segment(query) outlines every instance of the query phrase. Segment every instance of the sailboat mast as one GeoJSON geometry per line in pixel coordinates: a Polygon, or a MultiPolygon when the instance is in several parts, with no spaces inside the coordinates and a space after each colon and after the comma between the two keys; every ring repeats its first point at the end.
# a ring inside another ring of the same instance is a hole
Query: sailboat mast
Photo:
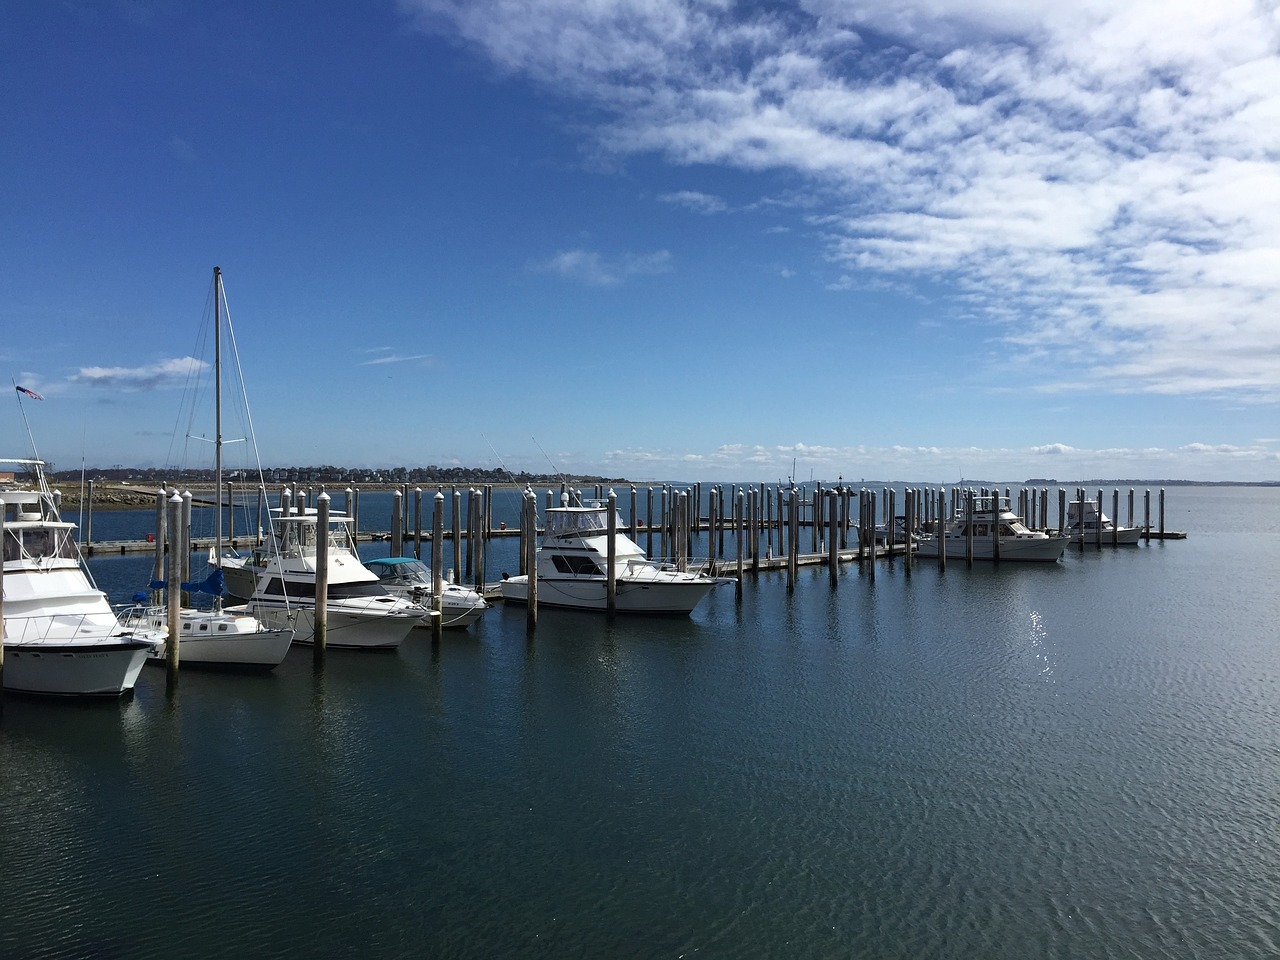
{"type": "Polygon", "coordinates": [[[220,561],[222,542],[222,494],[223,488],[222,465],[221,389],[220,309],[222,287],[220,267],[214,266],[214,294],[215,316],[214,334],[215,356],[215,479],[216,486],[215,501],[215,540],[217,553],[220,561]]]}

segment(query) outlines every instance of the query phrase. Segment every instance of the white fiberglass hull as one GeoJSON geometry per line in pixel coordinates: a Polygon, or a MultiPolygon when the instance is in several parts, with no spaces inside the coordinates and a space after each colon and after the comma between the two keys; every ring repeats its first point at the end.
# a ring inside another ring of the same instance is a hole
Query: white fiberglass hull
{"type": "MultiPolygon", "coordinates": [[[[1101,545],[1108,546],[1113,544],[1123,546],[1140,544],[1143,528],[1133,527],[1120,527],[1114,531],[1104,527],[1101,533],[1101,545]]],[[[1097,544],[1099,535],[1096,529],[1085,527],[1083,541],[1086,545],[1097,544]]],[[[1078,544],[1081,539],[1080,530],[1069,528],[1067,532],[1072,542],[1078,544]]]]}
{"type": "MultiPolygon", "coordinates": [[[[618,579],[616,583],[616,608],[617,612],[689,614],[719,581],[699,575],[670,573],[660,579],[648,578],[641,582],[618,579]]],[[[537,583],[537,605],[588,610],[607,611],[607,585],[604,577],[572,577],[562,578],[540,577],[537,583]]],[[[502,580],[501,589],[504,602],[528,603],[528,579],[525,575],[502,580]]]]}
{"type": "MultiPolygon", "coordinates": [[[[396,598],[386,596],[343,600],[328,600],[326,620],[326,647],[365,650],[395,650],[426,615],[425,611],[396,598]]],[[[286,629],[292,624],[295,642],[313,645],[315,638],[315,607],[293,603],[288,606],[259,599],[256,603],[257,615],[270,627],[286,629]]]]}
{"type": "MultiPolygon", "coordinates": [[[[1028,537],[1001,538],[998,557],[1001,561],[1038,562],[1055,562],[1061,558],[1068,540],[1065,536],[1028,537]]],[[[968,559],[968,540],[963,537],[945,537],[946,559],[968,559]]],[[[917,550],[916,556],[922,558],[938,558],[938,541],[936,537],[924,537],[915,541],[917,550]]],[[[989,537],[973,539],[973,559],[978,560],[994,560],[993,545],[989,537]]]]}
{"type": "MultiPolygon", "coordinates": [[[[293,639],[292,628],[271,628],[241,608],[228,608],[221,611],[183,610],[179,612],[179,666],[270,669],[279,665],[287,654],[293,639]]],[[[143,618],[146,626],[166,638],[168,629],[167,613],[161,608],[151,608],[143,618]]],[[[153,662],[165,662],[167,655],[165,643],[161,642],[153,650],[150,656],[153,662]]]]}
{"type": "Polygon", "coordinates": [[[226,596],[243,602],[252,598],[255,592],[257,577],[257,571],[229,558],[223,560],[220,566],[224,576],[224,588],[226,596]]]}
{"type": "MultiPolygon", "coordinates": [[[[477,622],[490,605],[482,600],[479,604],[463,600],[452,602],[446,593],[442,606],[441,625],[443,629],[464,629],[477,622]]],[[[423,619],[419,625],[426,627],[431,626],[429,617],[423,619]]],[[[429,610],[430,606],[429,601],[423,605],[424,609],[429,610]]]]}
{"type": "Polygon", "coordinates": [[[152,645],[150,641],[132,638],[114,638],[95,641],[5,643],[3,676],[5,691],[58,696],[116,696],[132,690],[152,645]]]}

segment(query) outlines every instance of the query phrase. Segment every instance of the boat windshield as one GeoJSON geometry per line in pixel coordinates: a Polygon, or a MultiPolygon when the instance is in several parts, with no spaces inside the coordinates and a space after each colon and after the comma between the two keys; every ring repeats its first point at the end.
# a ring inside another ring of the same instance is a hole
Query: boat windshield
{"type": "Polygon", "coordinates": [[[21,560],[35,560],[52,557],[73,560],[78,559],[70,527],[49,527],[41,526],[29,528],[6,527],[3,548],[3,558],[5,562],[21,560]]]}
{"type": "MultiPolygon", "coordinates": [[[[548,536],[559,536],[569,534],[596,534],[608,531],[607,507],[593,508],[553,509],[548,512],[545,529],[548,536]]],[[[619,517],[618,524],[619,530],[623,526],[619,517]]]]}
{"type": "Polygon", "coordinates": [[[376,572],[380,579],[387,581],[411,583],[415,582],[430,583],[432,579],[431,568],[421,561],[416,559],[392,563],[384,563],[372,562],[367,565],[376,572]]]}

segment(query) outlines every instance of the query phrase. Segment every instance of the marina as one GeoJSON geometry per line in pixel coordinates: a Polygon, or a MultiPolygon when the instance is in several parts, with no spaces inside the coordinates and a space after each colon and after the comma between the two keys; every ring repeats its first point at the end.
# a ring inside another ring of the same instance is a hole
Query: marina
{"type": "MultiPolygon", "coordinates": [[[[1170,506],[1188,538],[1117,551],[1069,548],[1057,564],[906,564],[885,558],[874,581],[859,564],[844,565],[835,590],[824,567],[803,568],[790,591],[784,570],[749,575],[745,591],[715,590],[688,617],[629,618],[547,609],[530,639],[522,609],[500,606],[439,642],[419,630],[388,655],[332,652],[322,670],[298,647],[273,672],[245,675],[187,674],[170,690],[163,669],[147,668],[128,699],[81,704],[7,697],[0,729],[0,820],[40,827],[4,831],[0,895],[24,920],[0,927],[3,956],[445,955],[458,957],[597,956],[1157,956],[1209,958],[1266,955],[1279,934],[1276,741],[1280,678],[1275,629],[1280,613],[1270,579],[1280,560],[1280,500],[1274,488],[1180,488],[1170,506]]],[[[96,579],[116,599],[126,596],[150,558],[112,555],[91,561],[96,579]]],[[[512,565],[517,538],[494,538],[490,568],[512,565]]],[[[389,543],[366,542],[361,554],[388,553],[389,543]]]]}

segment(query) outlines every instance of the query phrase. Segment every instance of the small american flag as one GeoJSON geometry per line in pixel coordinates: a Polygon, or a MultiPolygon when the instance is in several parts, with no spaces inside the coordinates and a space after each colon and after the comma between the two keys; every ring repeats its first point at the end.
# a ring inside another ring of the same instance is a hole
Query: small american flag
{"type": "Polygon", "coordinates": [[[34,391],[22,386],[16,386],[16,389],[19,393],[24,394],[36,400],[43,400],[43,397],[34,391]]]}

